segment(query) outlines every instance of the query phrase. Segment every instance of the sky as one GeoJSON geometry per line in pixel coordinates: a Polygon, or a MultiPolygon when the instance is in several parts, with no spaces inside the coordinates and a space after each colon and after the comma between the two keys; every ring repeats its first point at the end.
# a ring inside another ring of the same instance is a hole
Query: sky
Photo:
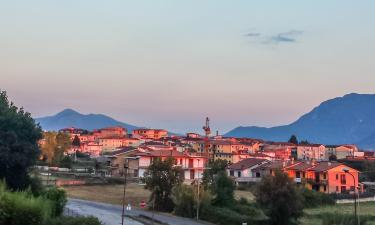
{"type": "Polygon", "coordinates": [[[131,1],[123,0],[33,0],[0,0],[0,89],[6,90],[11,100],[37,117],[55,114],[66,108],[72,108],[82,113],[101,113],[134,125],[157,128],[165,128],[175,132],[200,131],[206,116],[210,116],[213,129],[224,133],[240,125],[274,126],[290,123],[323,101],[350,93],[375,93],[375,28],[375,1],[317,0],[312,1],[288,0],[260,1],[242,0],[232,1],[210,0],[131,1]]]}

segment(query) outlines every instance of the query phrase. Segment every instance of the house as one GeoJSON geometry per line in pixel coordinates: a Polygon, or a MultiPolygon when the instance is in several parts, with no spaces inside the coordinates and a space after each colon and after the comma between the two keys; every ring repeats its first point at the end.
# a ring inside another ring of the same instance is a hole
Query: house
{"type": "Polygon", "coordinates": [[[139,138],[154,139],[158,139],[169,136],[168,135],[168,131],[163,129],[134,129],[132,135],[134,136],[132,137],[139,138]]]}
{"type": "Polygon", "coordinates": [[[269,160],[263,159],[251,158],[247,158],[229,166],[227,170],[230,177],[231,176],[235,178],[235,180],[236,184],[254,182],[259,182],[261,178],[260,173],[255,172],[254,169],[266,163],[270,162],[269,160]]]}
{"type": "Polygon", "coordinates": [[[203,177],[203,173],[207,160],[208,159],[198,154],[189,153],[185,152],[179,152],[175,150],[158,150],[156,151],[153,150],[145,152],[139,152],[134,155],[139,157],[139,177],[144,177],[144,173],[156,158],[160,158],[160,159],[164,160],[170,157],[175,158],[175,166],[179,166],[183,171],[183,176],[185,181],[189,182],[195,179],[203,177]]]}
{"type": "MultiPolygon", "coordinates": [[[[134,156],[137,151],[137,149],[133,147],[125,147],[115,151],[107,152],[103,155],[106,159],[106,165],[108,172],[111,176],[123,176],[124,174],[124,165],[127,160],[125,159],[130,156],[134,156]]],[[[128,170],[132,170],[132,172],[128,171],[128,173],[132,174],[132,176],[138,177],[138,161],[136,160],[135,162],[133,161],[130,163],[131,165],[128,170]]]]}
{"type": "Polygon", "coordinates": [[[326,158],[327,154],[326,153],[326,149],[324,145],[320,144],[301,144],[297,146],[297,159],[300,160],[314,160],[319,161],[328,160],[328,158],[326,158]]]}
{"type": "Polygon", "coordinates": [[[314,190],[325,193],[347,193],[355,190],[355,187],[359,187],[358,181],[359,173],[360,172],[341,163],[335,162],[313,162],[300,162],[286,168],[288,175],[297,183],[303,185],[309,189],[314,190]]]}
{"type": "Polygon", "coordinates": [[[358,151],[358,147],[354,145],[327,145],[326,148],[326,158],[329,159],[329,157],[333,155],[336,156],[337,159],[344,159],[348,157],[354,157],[355,155],[358,151]]]}
{"type": "Polygon", "coordinates": [[[102,152],[102,145],[96,142],[91,141],[87,141],[83,143],[81,143],[81,147],[80,151],[89,155],[92,157],[98,157],[102,152]]]}
{"type": "Polygon", "coordinates": [[[114,127],[109,127],[96,130],[93,131],[93,135],[97,137],[97,139],[104,138],[110,138],[108,137],[115,138],[120,138],[125,137],[127,136],[127,132],[126,128],[120,127],[121,126],[118,126],[114,127]]]}

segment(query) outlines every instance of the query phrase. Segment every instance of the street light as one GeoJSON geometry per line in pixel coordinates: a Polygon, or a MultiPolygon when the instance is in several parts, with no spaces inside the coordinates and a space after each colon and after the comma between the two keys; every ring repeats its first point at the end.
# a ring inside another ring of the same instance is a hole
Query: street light
{"type": "MultiPolygon", "coordinates": [[[[355,176],[351,173],[350,173],[348,168],[343,168],[343,170],[342,171],[346,173],[344,174],[348,174],[352,176],[354,183],[354,211],[356,224],[360,225],[360,221],[357,213],[357,197],[356,193],[357,194],[356,190],[357,188],[355,176]]],[[[359,205],[359,198],[358,200],[358,207],[359,205]]],[[[358,199],[359,197],[359,192],[358,194],[358,199]]]]}
{"type": "Polygon", "coordinates": [[[120,224],[124,225],[125,209],[125,201],[126,191],[127,177],[129,165],[129,160],[136,160],[140,158],[138,157],[125,157],[124,166],[124,185],[123,192],[122,209],[122,223],[120,224]]]}
{"type": "Polygon", "coordinates": [[[197,186],[198,184],[197,188],[198,192],[197,197],[197,221],[199,220],[199,213],[200,197],[200,186],[199,173],[199,169],[200,159],[196,159],[198,160],[198,178],[197,182],[198,182],[197,186]]]}

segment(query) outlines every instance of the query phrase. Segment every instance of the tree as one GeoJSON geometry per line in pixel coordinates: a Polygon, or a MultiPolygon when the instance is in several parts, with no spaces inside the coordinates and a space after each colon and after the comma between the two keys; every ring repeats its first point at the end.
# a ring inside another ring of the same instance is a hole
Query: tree
{"type": "Polygon", "coordinates": [[[373,161],[366,160],[363,165],[363,172],[368,181],[375,181],[375,162],[373,161]]]}
{"type": "Polygon", "coordinates": [[[308,140],[303,140],[299,142],[301,143],[300,144],[306,145],[310,144],[308,140]]]}
{"type": "Polygon", "coordinates": [[[296,135],[293,134],[290,138],[288,142],[291,143],[298,145],[296,144],[298,144],[298,140],[296,136],[296,135]]]}
{"type": "Polygon", "coordinates": [[[202,180],[203,184],[206,189],[210,187],[214,180],[214,175],[218,174],[221,171],[226,171],[227,165],[228,167],[228,161],[226,160],[218,159],[214,161],[210,161],[209,166],[208,164],[209,169],[207,169],[204,171],[202,180]]]}
{"type": "Polygon", "coordinates": [[[69,135],[64,133],[49,132],[45,132],[43,135],[44,139],[43,143],[41,146],[42,156],[50,165],[55,164],[53,165],[58,165],[65,156],[64,155],[71,146],[71,143],[69,135]]]}
{"type": "Polygon", "coordinates": [[[81,143],[79,138],[76,134],[72,142],[72,146],[78,148],[81,146],[81,143]]]}
{"type": "Polygon", "coordinates": [[[334,154],[333,154],[329,156],[329,161],[337,161],[337,156],[334,154]]]}
{"type": "Polygon", "coordinates": [[[171,158],[164,160],[159,158],[155,158],[144,174],[145,188],[152,192],[150,200],[154,208],[159,211],[171,212],[174,208],[174,204],[171,198],[172,188],[182,183],[182,170],[178,167],[174,167],[175,159],[171,158]]]}
{"type": "Polygon", "coordinates": [[[5,91],[0,91],[0,179],[4,179],[8,186],[10,188],[14,190],[25,189],[30,183],[30,179],[28,173],[28,169],[35,164],[40,152],[38,146],[38,142],[42,137],[42,131],[39,125],[36,124],[30,113],[24,111],[24,109],[16,107],[13,102],[10,102],[5,91]]]}
{"type": "Polygon", "coordinates": [[[264,177],[257,187],[255,194],[257,203],[263,210],[268,217],[271,225],[281,225],[298,224],[298,218],[302,216],[303,212],[304,200],[299,190],[294,182],[289,178],[287,174],[281,171],[276,171],[274,176],[270,176],[264,177]]]}
{"type": "Polygon", "coordinates": [[[211,186],[211,190],[214,197],[213,201],[213,205],[222,207],[226,207],[231,206],[234,202],[234,195],[235,185],[233,180],[228,176],[226,171],[219,171],[218,173],[214,175],[214,180],[211,186]]]}

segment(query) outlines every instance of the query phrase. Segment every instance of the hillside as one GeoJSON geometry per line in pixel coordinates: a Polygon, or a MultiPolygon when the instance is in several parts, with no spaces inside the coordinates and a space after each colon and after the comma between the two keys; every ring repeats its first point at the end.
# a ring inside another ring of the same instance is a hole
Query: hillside
{"type": "Polygon", "coordinates": [[[375,94],[357,94],[353,93],[326,101],[322,103],[310,112],[304,115],[294,122],[288,125],[268,128],[251,126],[245,127],[241,126],[234,129],[227,133],[226,136],[243,137],[250,137],[259,138],[267,140],[280,141],[287,141],[292,134],[296,134],[299,140],[305,139],[312,142],[327,144],[346,144],[353,143],[358,145],[363,148],[370,149],[375,149],[375,94]]]}
{"type": "Polygon", "coordinates": [[[112,126],[121,126],[126,128],[130,131],[137,128],[136,126],[121,122],[114,119],[105,115],[99,114],[91,114],[85,115],[75,111],[71,109],[66,109],[61,112],[56,114],[56,115],[38,118],[36,118],[36,122],[40,123],[43,129],[46,130],[52,131],[52,130],[56,131],[63,128],[70,127],[75,127],[90,130],[102,128],[112,126]]]}

